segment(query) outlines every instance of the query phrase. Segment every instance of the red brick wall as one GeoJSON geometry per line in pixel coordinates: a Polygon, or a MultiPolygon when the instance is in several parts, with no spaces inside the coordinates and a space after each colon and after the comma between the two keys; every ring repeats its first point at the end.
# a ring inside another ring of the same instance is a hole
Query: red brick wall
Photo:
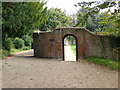
{"type": "Polygon", "coordinates": [[[33,34],[33,44],[34,52],[34,56],[44,58],[59,58],[63,59],[63,38],[67,35],[72,35],[76,37],[77,41],[77,50],[78,60],[85,57],[92,56],[101,57],[110,59],[114,59],[116,60],[120,59],[119,55],[118,55],[119,53],[113,50],[115,49],[113,48],[109,45],[109,36],[102,36],[93,34],[86,30],[87,29],[81,28],[59,28],[52,32],[39,32],[39,35],[38,32],[34,33],[33,34]]]}

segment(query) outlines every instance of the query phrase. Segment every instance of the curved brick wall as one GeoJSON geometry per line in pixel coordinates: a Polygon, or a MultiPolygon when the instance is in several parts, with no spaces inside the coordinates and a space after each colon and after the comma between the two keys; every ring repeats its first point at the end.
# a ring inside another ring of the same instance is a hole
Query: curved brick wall
{"type": "Polygon", "coordinates": [[[33,33],[33,41],[34,55],[35,57],[46,58],[58,58],[63,59],[63,40],[64,36],[68,35],[69,34],[75,36],[77,39],[77,58],[78,60],[85,57],[92,56],[101,57],[109,59],[118,60],[120,59],[120,52],[115,48],[120,47],[120,37],[116,38],[111,36],[105,36],[97,35],[93,34],[84,28],[59,28],[52,32],[37,32],[33,33]]]}

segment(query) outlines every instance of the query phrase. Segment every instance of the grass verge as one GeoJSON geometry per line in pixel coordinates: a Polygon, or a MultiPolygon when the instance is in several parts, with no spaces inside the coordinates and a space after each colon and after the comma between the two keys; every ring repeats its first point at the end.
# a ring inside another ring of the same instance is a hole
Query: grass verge
{"type": "Polygon", "coordinates": [[[14,53],[23,51],[28,50],[32,49],[30,48],[32,47],[25,47],[27,46],[24,47],[20,49],[18,49],[12,48],[10,51],[1,49],[0,52],[0,59],[6,58],[7,57],[14,53]]]}
{"type": "Polygon", "coordinates": [[[107,59],[100,58],[96,57],[88,57],[84,59],[86,60],[93,63],[104,66],[111,69],[115,70],[119,70],[118,62],[116,61],[111,60],[107,59]]]}
{"type": "Polygon", "coordinates": [[[25,51],[26,50],[30,50],[32,48],[30,47],[24,47],[21,49],[14,49],[16,48],[11,49],[10,54],[12,54],[18,52],[25,51]]]}
{"type": "MultiPolygon", "coordinates": [[[[115,70],[119,70],[119,66],[117,61],[113,60],[106,59],[95,57],[91,57],[93,56],[85,58],[85,60],[93,63],[96,64],[109,68],[115,70]]],[[[74,45],[70,45],[70,46],[76,56],[76,46],[74,45]]]]}

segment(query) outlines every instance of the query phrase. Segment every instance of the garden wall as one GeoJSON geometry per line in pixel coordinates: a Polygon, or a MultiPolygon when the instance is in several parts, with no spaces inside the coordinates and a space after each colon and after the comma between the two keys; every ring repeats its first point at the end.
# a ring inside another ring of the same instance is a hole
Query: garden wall
{"type": "Polygon", "coordinates": [[[118,60],[120,59],[120,51],[119,53],[117,49],[120,47],[120,37],[115,38],[117,37],[108,36],[104,36],[93,34],[84,28],[59,28],[51,32],[34,32],[33,35],[33,41],[34,55],[35,57],[46,58],[58,58],[64,60],[64,44],[63,46],[64,39],[66,36],[71,35],[75,37],[77,41],[77,60],[81,60],[79,59],[84,58],[90,56],[100,57],[109,59],[118,60]]]}

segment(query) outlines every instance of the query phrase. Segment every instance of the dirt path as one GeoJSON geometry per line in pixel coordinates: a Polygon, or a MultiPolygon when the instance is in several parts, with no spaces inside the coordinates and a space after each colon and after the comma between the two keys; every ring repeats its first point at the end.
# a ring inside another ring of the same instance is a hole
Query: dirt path
{"type": "Polygon", "coordinates": [[[71,49],[69,45],[68,45],[66,46],[65,47],[65,61],[76,61],[76,57],[71,49]]]}
{"type": "Polygon", "coordinates": [[[13,57],[9,57],[7,60],[3,60],[2,65],[3,72],[2,73],[2,83],[3,88],[117,88],[118,86],[118,72],[107,69],[97,65],[91,64],[88,63],[83,61],[83,60],[79,62],[67,62],[61,61],[54,59],[47,59],[37,58],[33,57],[33,52],[32,50],[24,52],[18,53],[16,53],[13,57]]]}

